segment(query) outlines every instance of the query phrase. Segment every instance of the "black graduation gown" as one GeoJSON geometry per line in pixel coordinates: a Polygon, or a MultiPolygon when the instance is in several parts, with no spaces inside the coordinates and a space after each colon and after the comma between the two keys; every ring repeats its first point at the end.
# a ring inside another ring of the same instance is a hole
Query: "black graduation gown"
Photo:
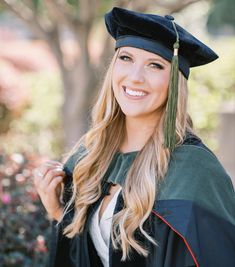
{"type": "MultiPolygon", "coordinates": [[[[151,214],[143,227],[157,240],[158,246],[153,245],[137,232],[136,237],[148,248],[149,254],[147,258],[133,251],[129,260],[121,262],[121,250],[114,251],[110,241],[110,267],[191,267],[195,266],[206,267],[235,267],[235,196],[231,181],[215,157],[201,142],[198,138],[191,136],[186,139],[184,146],[173,154],[167,175],[162,185],[151,214]],[[203,164],[208,163],[208,168],[200,168],[203,164]],[[213,180],[206,177],[213,176],[213,180]],[[192,179],[193,174],[197,179],[192,179]],[[207,185],[203,190],[203,184],[207,185]]],[[[89,208],[85,228],[83,233],[74,237],[73,239],[69,239],[62,235],[62,230],[71,220],[73,216],[73,209],[66,215],[62,223],[57,226],[53,221],[53,227],[49,267],[99,267],[103,266],[97,254],[88,232],[91,218],[100,203],[109,190],[110,183],[104,182],[102,189],[102,196],[96,203],[89,208]]],[[[118,155],[108,172],[109,175],[119,175],[121,170],[126,172],[128,166],[134,159],[135,153],[118,155]],[[122,159],[128,157],[127,161],[122,159]],[[120,171],[115,172],[115,168],[120,171]],[[117,166],[118,161],[121,165],[117,166]]],[[[65,166],[67,178],[65,187],[69,189],[72,179],[72,172],[76,161],[83,157],[84,153],[82,150],[69,159],[65,166]]],[[[122,209],[123,205],[122,192],[119,193],[114,213],[122,209]]],[[[64,200],[68,201],[70,194],[65,191],[64,200]]]]}

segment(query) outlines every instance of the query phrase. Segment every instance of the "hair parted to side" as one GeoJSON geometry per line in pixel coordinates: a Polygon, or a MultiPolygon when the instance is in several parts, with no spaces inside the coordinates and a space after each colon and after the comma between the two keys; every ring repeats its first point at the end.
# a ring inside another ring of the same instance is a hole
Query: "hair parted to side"
{"type": "MultiPolygon", "coordinates": [[[[73,174],[73,192],[72,197],[64,212],[64,215],[70,207],[74,206],[75,210],[75,214],[72,222],[65,228],[64,233],[70,238],[83,231],[89,206],[98,200],[101,195],[101,181],[115,153],[119,148],[124,138],[125,116],[122,112],[114,96],[112,88],[112,72],[119,50],[117,50],[107,71],[102,87],[95,105],[92,111],[92,124],[90,129],[78,142],[73,149],[72,152],[76,151],[81,145],[85,145],[86,151],[86,156],[79,161],[75,167],[73,174]]],[[[145,231],[143,226],[150,214],[156,197],[158,181],[164,178],[167,171],[170,157],[170,151],[163,147],[164,141],[163,127],[165,115],[164,110],[160,122],[145,145],[136,157],[127,175],[123,189],[124,206],[122,210],[114,215],[111,236],[114,248],[121,248],[122,252],[122,260],[128,259],[132,248],[142,255],[147,256],[148,252],[136,239],[134,234],[137,230],[151,242],[156,244],[155,240],[145,231]]],[[[181,73],[179,73],[179,88],[176,121],[176,133],[177,145],[182,144],[187,130],[192,133],[192,127],[191,120],[187,112],[187,81],[181,73]]]]}

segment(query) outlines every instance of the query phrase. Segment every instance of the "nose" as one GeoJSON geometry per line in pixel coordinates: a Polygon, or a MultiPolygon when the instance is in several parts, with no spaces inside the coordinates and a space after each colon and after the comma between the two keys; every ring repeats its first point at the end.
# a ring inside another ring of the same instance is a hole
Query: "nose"
{"type": "Polygon", "coordinates": [[[131,68],[131,72],[129,76],[129,77],[133,83],[143,83],[145,81],[144,74],[144,70],[142,66],[135,64],[134,63],[132,70],[131,68]]]}

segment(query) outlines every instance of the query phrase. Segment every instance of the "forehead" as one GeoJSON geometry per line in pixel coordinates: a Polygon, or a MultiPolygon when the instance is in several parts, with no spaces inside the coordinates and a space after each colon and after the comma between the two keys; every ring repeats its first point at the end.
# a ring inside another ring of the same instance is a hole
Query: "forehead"
{"type": "Polygon", "coordinates": [[[143,49],[127,46],[123,47],[121,47],[119,51],[119,55],[121,53],[127,53],[133,56],[137,56],[142,57],[148,59],[153,59],[160,60],[167,64],[169,64],[169,61],[168,61],[159,55],[148,51],[143,49]]]}

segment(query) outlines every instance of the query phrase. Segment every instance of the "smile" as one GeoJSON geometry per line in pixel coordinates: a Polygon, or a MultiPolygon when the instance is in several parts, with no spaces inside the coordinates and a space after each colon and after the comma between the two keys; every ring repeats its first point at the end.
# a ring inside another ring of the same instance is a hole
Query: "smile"
{"type": "Polygon", "coordinates": [[[142,98],[148,94],[148,93],[142,90],[137,90],[131,89],[125,86],[123,86],[124,91],[126,96],[133,97],[131,98],[137,99],[142,98]]]}

